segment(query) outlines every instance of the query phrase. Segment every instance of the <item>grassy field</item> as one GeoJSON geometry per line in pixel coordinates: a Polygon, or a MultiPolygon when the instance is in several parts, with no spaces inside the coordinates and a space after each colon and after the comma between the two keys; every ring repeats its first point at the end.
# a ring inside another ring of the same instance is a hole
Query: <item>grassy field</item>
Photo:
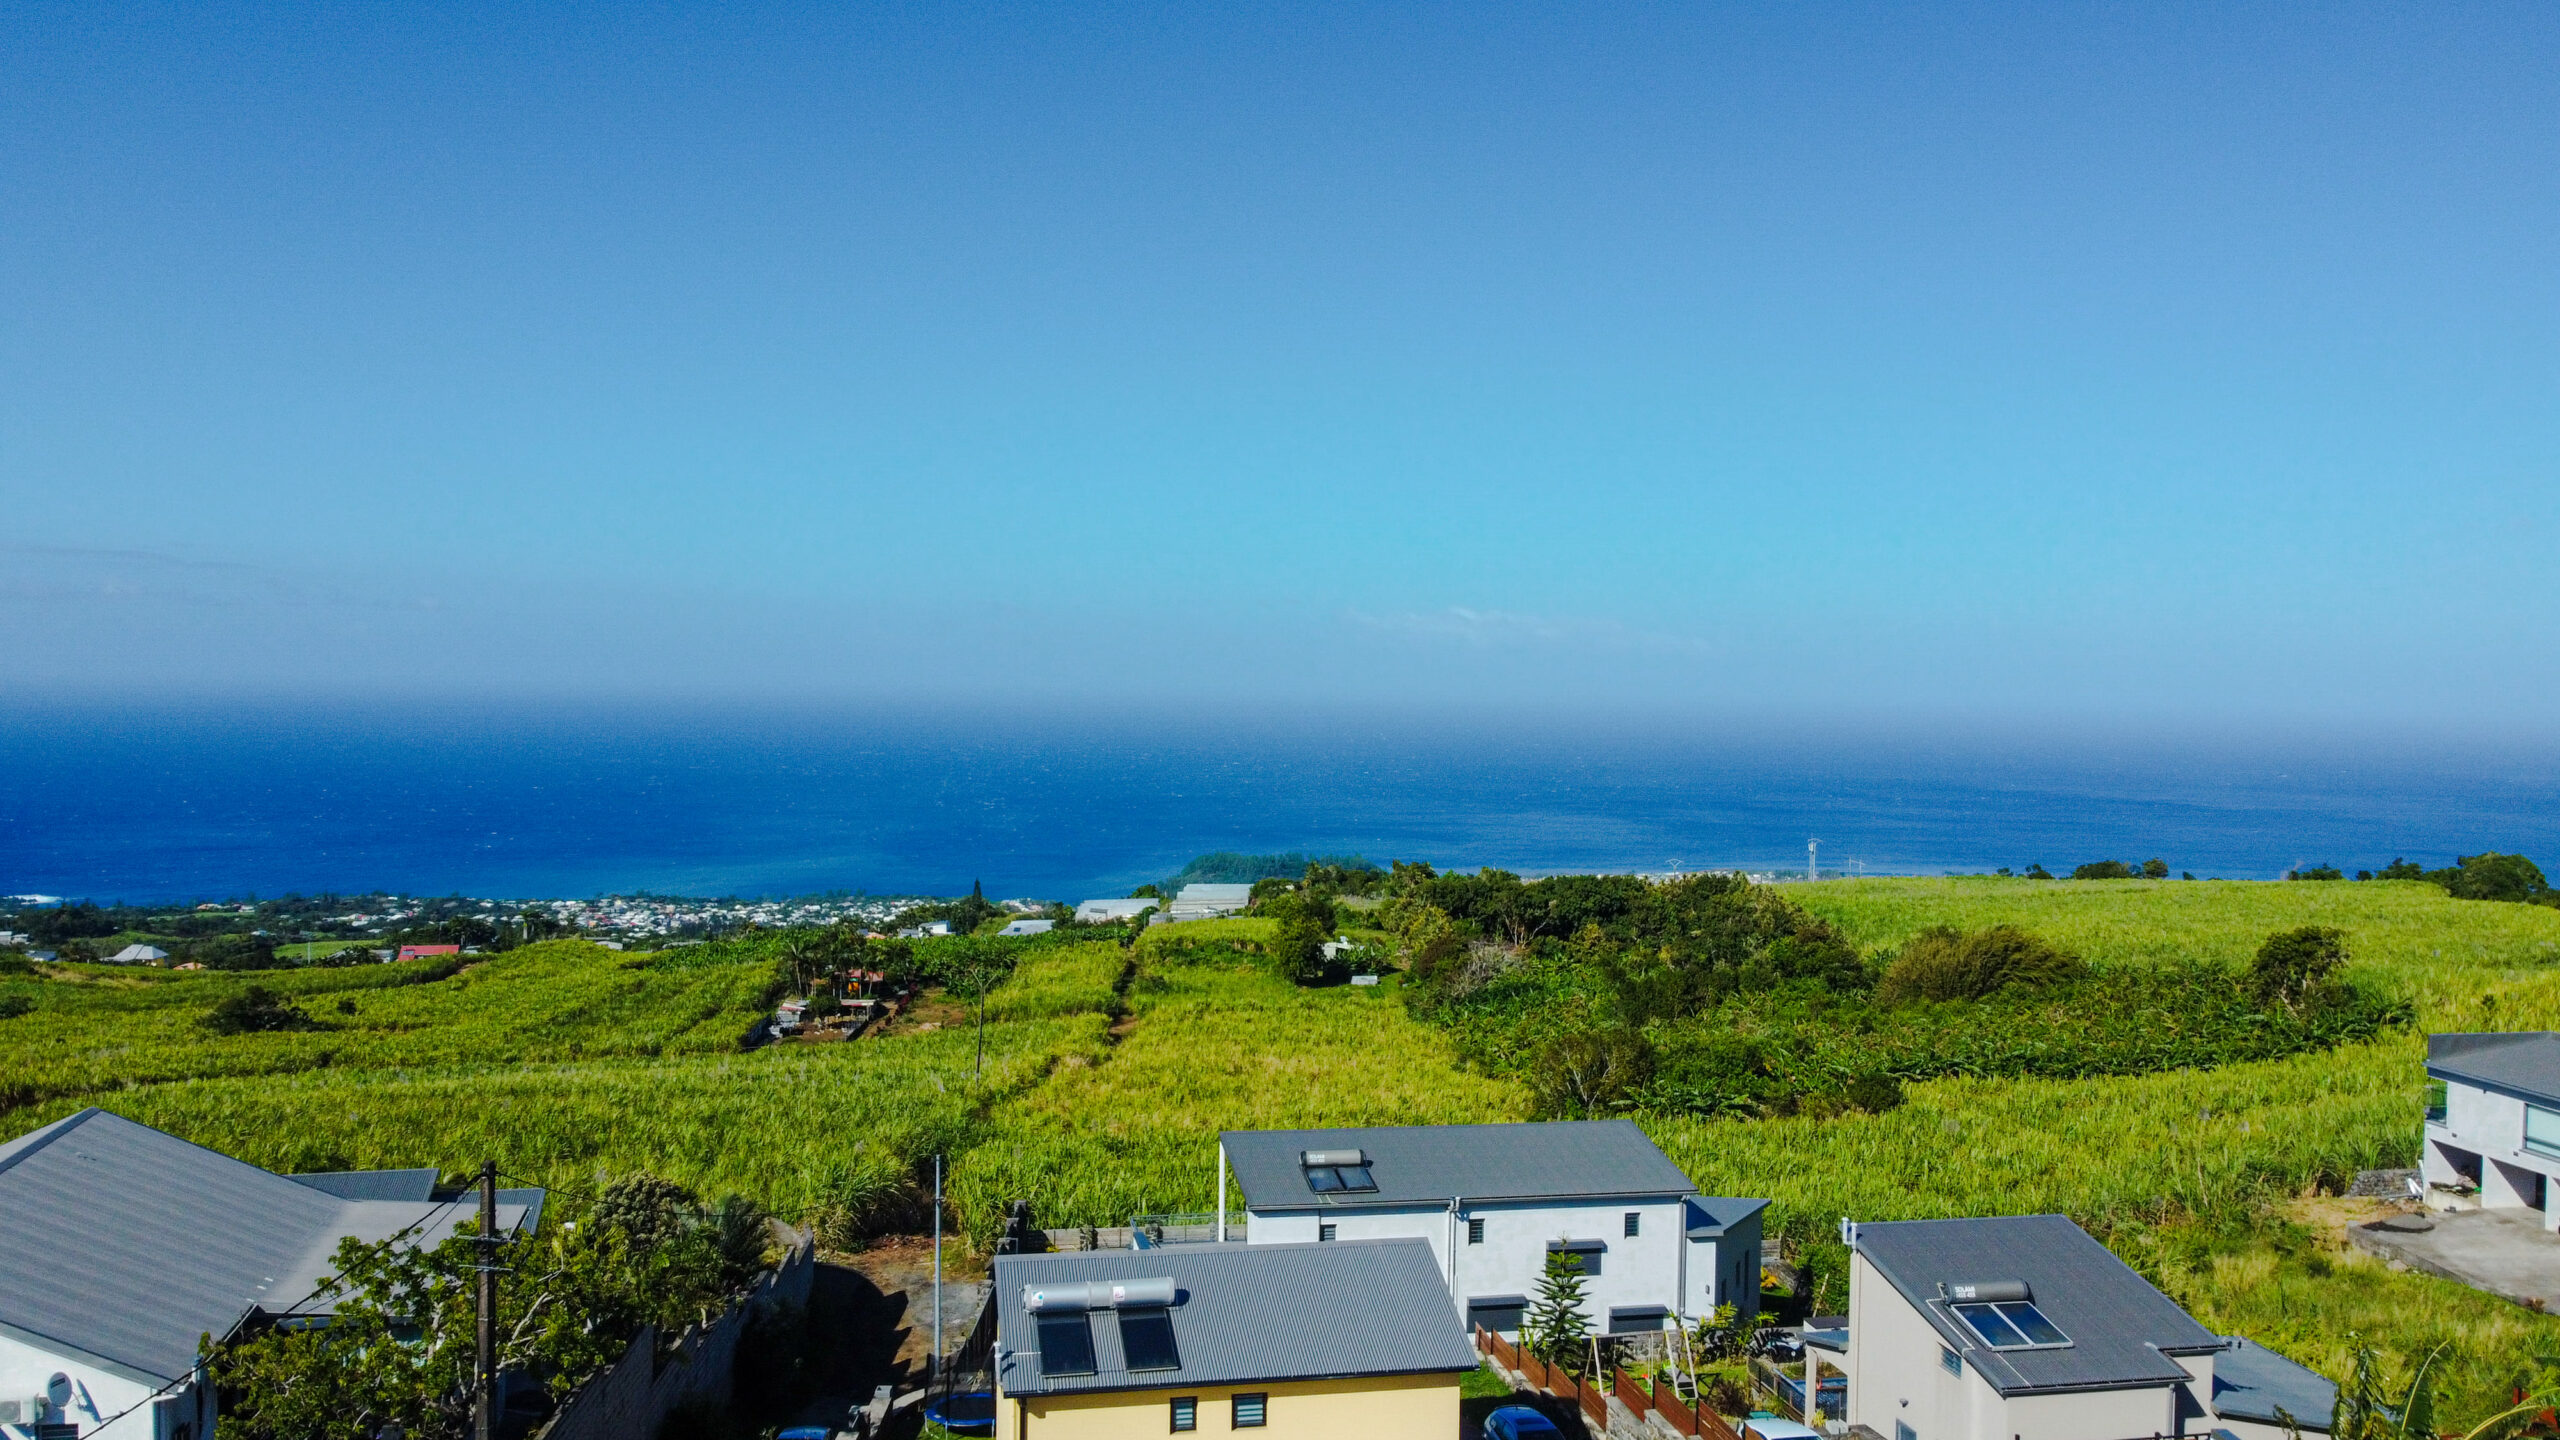
{"type": "MultiPolygon", "coordinates": [[[[987,1070],[975,1072],[975,1031],[947,1007],[882,1039],[737,1052],[738,1037],[769,998],[771,963],[711,947],[640,958],[565,941],[492,957],[460,973],[436,961],[241,976],[79,968],[0,985],[38,1008],[0,1025],[0,1133],[13,1133],[91,1102],[280,1169],[434,1164],[455,1175],[490,1154],[509,1175],[577,1194],[600,1176],[644,1169],[801,1216],[896,1216],[924,1156],[949,1153],[958,1221],[983,1240],[1012,1198],[1029,1198],[1042,1225],[1123,1223],[1130,1214],[1211,1208],[1219,1129],[1509,1119],[1529,1113],[1520,1086],[1469,1069],[1447,1032],[1414,1020],[1391,987],[1297,990],[1253,963],[1264,922],[1241,920],[1156,928],[1131,951],[1103,941],[1033,951],[987,1003],[987,1070]],[[288,994],[329,1030],[222,1038],[196,1023],[215,1002],[254,981],[288,994]]],[[[1776,1222],[1801,1238],[1827,1234],[1836,1220],[2057,1210],[2079,1218],[2217,1329],[2248,1335],[2339,1374],[2359,1333],[2397,1357],[2449,1343],[2450,1419],[2480,1413],[2524,1355],[2560,1352],[2560,1323],[2425,1276],[2388,1271],[2330,1243],[2338,1219],[2305,1194],[2415,1153],[2427,1029],[2560,1027],[2560,911],[2452,900],[2425,884],[1948,880],[1858,880],[1786,889],[1872,954],[1931,924],[2020,923],[2102,964],[2245,960],[2269,932],[2309,923],[2345,930],[2358,977],[2413,1004],[2418,1025],[2374,1042],[2289,1059],[2092,1080],[1928,1080],[1888,1114],[1758,1120],[1644,1119],[1662,1146],[1708,1190],[1773,1196],[1776,1222]]]]}

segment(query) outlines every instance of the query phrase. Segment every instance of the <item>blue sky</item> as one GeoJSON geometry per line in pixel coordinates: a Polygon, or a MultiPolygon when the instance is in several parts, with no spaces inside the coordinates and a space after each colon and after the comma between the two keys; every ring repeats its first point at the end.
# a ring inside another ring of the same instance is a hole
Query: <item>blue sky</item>
{"type": "Polygon", "coordinates": [[[2550,603],[2560,512],[2560,13],[2547,6],[1467,6],[13,7],[0,29],[0,691],[38,697],[147,684],[182,692],[1020,697],[1054,703],[1627,707],[2540,725],[2560,696],[2550,603]]]}

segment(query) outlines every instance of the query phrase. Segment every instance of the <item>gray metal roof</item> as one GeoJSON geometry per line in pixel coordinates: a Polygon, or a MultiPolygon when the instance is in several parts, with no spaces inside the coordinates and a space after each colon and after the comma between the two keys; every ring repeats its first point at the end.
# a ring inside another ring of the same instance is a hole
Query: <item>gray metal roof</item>
{"type": "Polygon", "coordinates": [[[1691,1195],[1696,1187],[1632,1121],[1599,1121],[1224,1132],[1220,1137],[1248,1208],[1263,1212],[1315,1208],[1445,1204],[1455,1197],[1470,1201],[1646,1198],[1691,1195]],[[1378,1188],[1375,1193],[1319,1195],[1310,1190],[1299,1158],[1304,1150],[1364,1150],[1378,1188]]]}
{"type": "MultiPolygon", "coordinates": [[[[0,1274],[15,1278],[0,1290],[0,1332],[154,1386],[192,1373],[200,1334],[222,1337],[254,1306],[272,1313],[325,1309],[311,1293],[328,1274],[339,1238],[384,1239],[406,1234],[425,1246],[441,1242],[469,1212],[465,1205],[341,1198],[92,1107],[0,1146],[0,1274]]],[[[514,1226],[526,1212],[501,1206],[501,1225],[514,1226]]]]}
{"type": "Polygon", "coordinates": [[[2213,1408],[2217,1417],[2250,1420],[2270,1425],[2283,1424],[2276,1413],[2280,1408],[2305,1432],[2327,1433],[2333,1414],[2338,1387],[2326,1378],[2276,1352],[2253,1344],[2242,1337],[2229,1337],[2230,1348],[2214,1356],[2213,1408]]]}
{"type": "Polygon", "coordinates": [[[2064,1215],[2030,1216],[1867,1223],[1855,1226],[1854,1248],[1929,1321],[1948,1345],[2001,1394],[2156,1387],[2188,1378],[2170,1355],[2212,1352],[2223,1343],[2064,1215]],[[1984,1345],[1945,1307],[1940,1284],[2022,1279],[2031,1287],[2033,1303],[2072,1343],[2063,1348],[1994,1350],[1984,1345]]]}
{"type": "Polygon", "coordinates": [[[995,1258],[993,1291],[1003,1388],[1007,1394],[1065,1393],[1473,1370],[1478,1359],[1427,1242],[1416,1238],[1327,1243],[1186,1245],[1143,1251],[1099,1251],[995,1258]],[[1115,1311],[1090,1312],[1096,1374],[1043,1377],[1033,1318],[1021,1299],[1025,1287],[1166,1276],[1176,1283],[1176,1302],[1170,1309],[1180,1369],[1132,1372],[1125,1367],[1115,1311]]]}
{"type": "Polygon", "coordinates": [[[1740,1223],[1766,1209],[1771,1201],[1759,1198],[1693,1196],[1688,1200],[1684,1209],[1684,1228],[1690,1240],[1718,1239],[1740,1223]]]}
{"type": "Polygon", "coordinates": [[[428,1168],[298,1173],[283,1177],[303,1185],[348,1200],[432,1200],[440,1175],[439,1170],[428,1168]]]}
{"type": "Polygon", "coordinates": [[[2426,1072],[2434,1078],[2462,1081],[2528,1099],[2560,1105],[2560,1034],[2547,1031],[2430,1034],[2426,1072]]]}

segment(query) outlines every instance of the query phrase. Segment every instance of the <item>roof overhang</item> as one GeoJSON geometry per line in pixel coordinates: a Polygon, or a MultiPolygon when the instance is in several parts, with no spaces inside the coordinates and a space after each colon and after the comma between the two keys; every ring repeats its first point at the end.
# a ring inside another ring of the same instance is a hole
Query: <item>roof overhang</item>
{"type": "Polygon", "coordinates": [[[2560,1108],[2560,1095],[2553,1094],[2460,1072],[2448,1066],[2431,1062],[2426,1065],[2425,1072],[2429,1078],[2463,1085],[2479,1090],[2549,1107],[2560,1108]]]}
{"type": "Polygon", "coordinates": [[[0,1335],[22,1344],[154,1389],[177,1383],[186,1377],[181,1375],[162,1375],[135,1365],[91,1352],[52,1337],[0,1320],[0,1335]]]}

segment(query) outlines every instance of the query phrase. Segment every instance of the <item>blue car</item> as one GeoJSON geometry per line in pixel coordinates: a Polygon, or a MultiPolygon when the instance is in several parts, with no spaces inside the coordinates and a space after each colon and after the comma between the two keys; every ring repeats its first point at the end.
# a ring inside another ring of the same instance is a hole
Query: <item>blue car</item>
{"type": "Polygon", "coordinates": [[[1503,1406],[1492,1411],[1483,1422],[1482,1433],[1486,1440],[1561,1440],[1562,1432],[1555,1424],[1537,1410],[1523,1406],[1503,1406]]]}

